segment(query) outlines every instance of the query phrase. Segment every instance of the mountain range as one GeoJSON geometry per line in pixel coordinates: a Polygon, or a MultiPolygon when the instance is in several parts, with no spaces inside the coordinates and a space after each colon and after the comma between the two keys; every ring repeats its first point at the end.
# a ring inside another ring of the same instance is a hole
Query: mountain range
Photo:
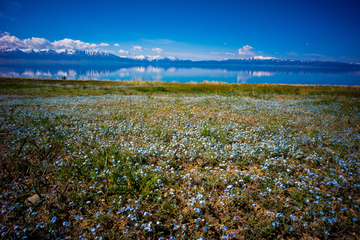
{"type": "Polygon", "coordinates": [[[17,64],[73,64],[78,64],[87,63],[98,64],[105,63],[115,65],[120,65],[124,64],[129,65],[163,65],[203,67],[230,66],[234,67],[239,66],[263,66],[290,67],[327,68],[360,69],[360,64],[356,64],[325,61],[301,60],[285,60],[269,57],[256,56],[248,59],[225,59],[220,61],[212,60],[195,61],[178,59],[174,57],[148,56],[120,57],[108,52],[82,50],[66,49],[56,49],[58,50],[46,49],[41,50],[33,49],[22,49],[14,48],[12,49],[0,49],[0,65],[17,64]]]}

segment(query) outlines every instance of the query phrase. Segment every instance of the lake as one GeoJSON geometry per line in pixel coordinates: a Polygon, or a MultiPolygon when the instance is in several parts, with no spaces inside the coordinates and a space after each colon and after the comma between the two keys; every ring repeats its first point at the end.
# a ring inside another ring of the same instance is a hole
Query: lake
{"type": "Polygon", "coordinates": [[[284,84],[317,84],[340,85],[360,85],[360,70],[318,68],[262,67],[250,67],[210,68],[167,66],[154,66],[150,65],[140,66],[100,66],[60,65],[37,65],[35,66],[0,66],[0,76],[5,77],[40,78],[44,78],[59,79],[65,76],[67,79],[90,80],[149,80],[153,81],[158,80],[170,82],[174,81],[179,82],[193,82],[214,81],[232,83],[261,83],[284,84]]]}

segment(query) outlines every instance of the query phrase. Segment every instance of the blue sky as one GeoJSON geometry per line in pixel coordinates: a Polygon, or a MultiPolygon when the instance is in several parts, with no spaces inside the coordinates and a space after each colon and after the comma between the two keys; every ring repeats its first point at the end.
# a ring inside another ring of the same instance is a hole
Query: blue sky
{"type": "Polygon", "coordinates": [[[71,47],[81,49],[100,49],[119,55],[131,57],[140,55],[171,56],[183,59],[202,60],[232,58],[245,58],[255,56],[262,56],[286,59],[303,59],[351,62],[360,62],[360,1],[315,1],[275,1],[229,1],[225,0],[217,1],[189,1],[185,0],[147,1],[132,0],[128,1],[110,1],[76,0],[48,1],[36,0],[30,1],[0,0],[0,48],[19,46],[23,47],[56,48],[71,47]]]}

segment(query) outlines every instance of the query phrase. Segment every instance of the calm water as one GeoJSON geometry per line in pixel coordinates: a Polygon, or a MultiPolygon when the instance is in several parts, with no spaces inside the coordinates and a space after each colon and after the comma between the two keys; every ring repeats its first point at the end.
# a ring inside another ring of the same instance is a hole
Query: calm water
{"type": "Polygon", "coordinates": [[[46,66],[18,67],[14,66],[8,67],[0,67],[0,76],[34,78],[61,78],[65,76],[68,79],[91,80],[155,80],[185,82],[215,81],[233,83],[271,83],[294,84],[319,84],[342,85],[360,85],[360,70],[320,69],[288,68],[262,67],[222,68],[188,68],[149,66],[107,67],[103,66],[99,67],[89,66],[46,66]]]}

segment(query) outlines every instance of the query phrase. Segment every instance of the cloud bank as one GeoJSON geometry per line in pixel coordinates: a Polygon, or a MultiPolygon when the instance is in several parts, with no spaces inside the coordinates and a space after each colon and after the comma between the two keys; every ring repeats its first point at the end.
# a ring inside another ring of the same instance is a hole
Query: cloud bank
{"type": "Polygon", "coordinates": [[[83,42],[79,40],[74,40],[66,38],[65,39],[53,42],[53,46],[58,49],[63,48],[69,48],[85,50],[89,50],[94,49],[99,47],[100,45],[88,43],[83,42]]]}
{"type": "Polygon", "coordinates": [[[5,49],[11,49],[15,48],[22,49],[35,49],[39,50],[44,49],[52,49],[56,50],[61,49],[87,50],[94,51],[109,51],[107,50],[103,50],[98,47],[109,46],[109,44],[105,43],[98,44],[82,42],[83,41],[66,38],[62,40],[51,42],[44,38],[38,38],[34,37],[22,40],[14,36],[12,36],[6,32],[1,34],[0,41],[0,48],[5,49]]]}
{"type": "Polygon", "coordinates": [[[128,55],[129,53],[129,52],[121,49],[118,51],[121,55],[122,54],[128,55]]]}
{"type": "MultiPolygon", "coordinates": [[[[39,38],[35,37],[24,39],[20,39],[15,36],[13,36],[7,32],[0,32],[0,49],[10,49],[31,50],[29,49],[38,50],[47,50],[51,49],[57,52],[65,52],[65,50],[83,50],[95,52],[96,51],[107,53],[115,53],[113,50],[104,49],[110,46],[108,43],[99,43],[99,44],[84,42],[79,40],[75,40],[67,38],[51,42],[44,38],[39,38]]],[[[209,54],[201,54],[194,52],[186,53],[188,52],[168,52],[159,47],[151,48],[144,48],[134,44],[130,50],[123,46],[123,49],[115,48],[120,46],[120,44],[116,43],[112,47],[116,52],[116,54],[123,57],[131,55],[131,56],[135,56],[141,53],[148,54],[151,52],[155,52],[162,55],[172,56],[184,59],[199,60],[214,60],[229,59],[227,57],[244,59],[244,58],[267,59],[273,59],[275,58],[264,56],[259,56],[259,51],[252,51],[255,49],[249,45],[245,45],[233,53],[229,52],[212,52],[209,54]],[[137,53],[131,51],[139,51],[137,53]],[[235,57],[235,53],[237,53],[237,57],[235,57]]],[[[306,56],[314,58],[318,56],[306,56]]],[[[155,55],[155,59],[159,58],[155,55]]],[[[323,58],[325,56],[319,56],[323,58]]]]}
{"type": "Polygon", "coordinates": [[[159,48],[152,48],[152,51],[155,51],[159,53],[163,52],[163,49],[159,48]]]}
{"type": "Polygon", "coordinates": [[[130,50],[135,50],[142,51],[142,47],[140,46],[131,46],[134,47],[130,50]]]}

